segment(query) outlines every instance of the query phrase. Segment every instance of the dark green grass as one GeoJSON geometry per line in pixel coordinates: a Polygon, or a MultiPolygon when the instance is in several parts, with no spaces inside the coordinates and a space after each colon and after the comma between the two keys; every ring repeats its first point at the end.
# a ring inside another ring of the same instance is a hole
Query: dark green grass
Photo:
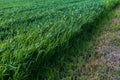
{"type": "MultiPolygon", "coordinates": [[[[74,45],[71,44],[75,43],[76,37],[81,36],[81,31],[86,32],[87,27],[91,28],[89,24],[94,22],[99,16],[114,5],[118,1],[116,0],[106,0],[108,1],[100,0],[85,0],[87,1],[81,0],[82,1],[76,0],[68,0],[64,1],[56,0],[49,1],[49,0],[44,1],[42,0],[11,0],[5,1],[1,0],[0,5],[1,3],[0,14],[0,59],[0,78],[5,80],[6,79],[12,79],[16,80],[16,79],[20,80],[25,79],[40,79],[42,72],[40,68],[46,63],[43,62],[47,61],[47,62],[52,58],[54,61],[54,55],[58,55],[56,56],[61,57],[60,55],[62,52],[65,54],[69,53],[69,49],[69,48],[74,45]],[[36,77],[33,73],[35,74],[36,72],[36,77]]],[[[75,54],[74,49],[72,52],[71,50],[69,55],[75,54]]],[[[82,45],[80,46],[84,48],[82,45]]],[[[47,75],[46,73],[43,75],[47,75]]],[[[47,64],[46,67],[48,67],[47,64]]],[[[50,75],[49,72],[48,75],[50,75]]]]}

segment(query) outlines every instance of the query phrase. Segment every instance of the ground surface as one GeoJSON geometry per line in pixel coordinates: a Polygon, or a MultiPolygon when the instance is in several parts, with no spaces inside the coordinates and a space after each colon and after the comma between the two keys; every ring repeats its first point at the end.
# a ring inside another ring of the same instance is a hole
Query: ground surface
{"type": "Polygon", "coordinates": [[[120,80],[120,6],[119,6],[109,14],[108,15],[107,20],[108,18],[107,22],[103,28],[102,28],[100,33],[98,37],[96,38],[95,39],[95,50],[97,54],[102,55],[96,59],[97,58],[92,59],[94,60],[92,61],[88,64],[86,66],[84,69],[85,70],[85,74],[84,75],[88,77],[89,77],[90,80],[120,80]]]}

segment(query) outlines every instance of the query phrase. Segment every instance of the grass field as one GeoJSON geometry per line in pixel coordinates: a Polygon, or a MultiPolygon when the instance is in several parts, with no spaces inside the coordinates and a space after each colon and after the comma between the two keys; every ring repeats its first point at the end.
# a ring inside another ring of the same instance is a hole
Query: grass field
{"type": "Polygon", "coordinates": [[[76,54],[76,51],[81,53],[81,51],[79,51],[79,48],[86,47],[86,45],[82,46],[78,45],[79,41],[82,43],[82,37],[84,36],[83,31],[85,34],[91,32],[92,28],[95,28],[90,26],[96,24],[97,20],[113,7],[116,5],[118,0],[10,0],[4,1],[6,0],[0,0],[0,79],[3,80],[37,80],[44,79],[53,80],[55,75],[52,74],[52,71],[46,72],[44,74],[44,72],[43,68],[47,70],[49,63],[56,61],[56,57],[62,59],[66,57],[60,56],[67,54],[71,55],[76,54]],[[77,47],[73,47],[76,43],[77,47]]]}

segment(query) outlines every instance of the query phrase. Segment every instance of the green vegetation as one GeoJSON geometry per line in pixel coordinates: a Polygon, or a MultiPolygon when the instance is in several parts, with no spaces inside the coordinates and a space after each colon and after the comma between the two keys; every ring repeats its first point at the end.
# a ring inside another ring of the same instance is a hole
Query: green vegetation
{"type": "Polygon", "coordinates": [[[88,33],[93,27],[90,26],[97,20],[99,20],[100,15],[101,16],[110,9],[116,4],[118,0],[10,0],[4,1],[6,0],[0,0],[0,53],[0,79],[5,80],[13,80],[11,79],[18,80],[27,80],[33,79],[38,80],[43,78],[43,75],[49,75],[49,79],[53,79],[54,75],[51,74],[46,72],[45,74],[42,70],[44,65],[44,68],[49,67],[44,63],[48,63],[55,60],[56,59],[54,56],[61,57],[61,55],[70,53],[69,55],[75,54],[76,52],[74,51],[79,51],[79,47],[80,48],[84,47],[79,45],[75,43],[82,43],[82,38],[84,34],[84,33],[88,33]],[[78,45],[78,48],[72,46],[74,45],[71,44],[78,45]],[[55,59],[50,59],[54,57],[55,59]]]}

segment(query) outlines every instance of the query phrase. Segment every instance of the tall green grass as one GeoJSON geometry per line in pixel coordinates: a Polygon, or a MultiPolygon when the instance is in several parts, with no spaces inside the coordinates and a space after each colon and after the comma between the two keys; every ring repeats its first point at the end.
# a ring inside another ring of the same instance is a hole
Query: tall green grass
{"type": "Polygon", "coordinates": [[[61,0],[13,0],[3,1],[5,0],[0,0],[0,29],[0,79],[7,80],[7,79],[22,80],[28,79],[34,74],[32,73],[37,73],[40,67],[44,62],[45,61],[49,61],[50,58],[55,54],[57,54],[56,50],[62,51],[60,50],[67,48],[69,44],[69,41],[77,35],[82,31],[85,30],[86,26],[84,25],[92,23],[101,15],[107,10],[117,3],[118,0],[89,0],[65,0],[67,1],[61,0]]]}

